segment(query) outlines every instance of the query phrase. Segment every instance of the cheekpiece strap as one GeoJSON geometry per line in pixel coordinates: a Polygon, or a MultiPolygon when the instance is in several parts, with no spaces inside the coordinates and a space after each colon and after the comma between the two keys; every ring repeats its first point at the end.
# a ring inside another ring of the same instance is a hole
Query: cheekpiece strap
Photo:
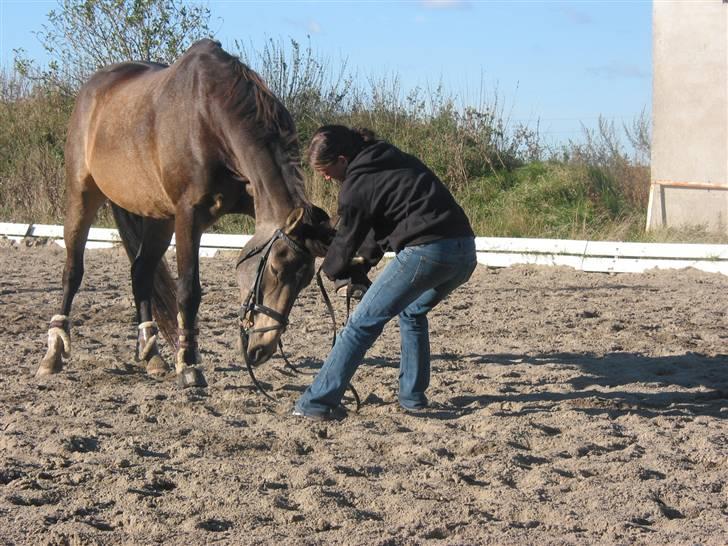
{"type": "Polygon", "coordinates": [[[307,248],[296,241],[289,236],[280,229],[278,229],[275,234],[274,239],[279,238],[283,240],[296,251],[303,254],[310,254],[307,248]]]}

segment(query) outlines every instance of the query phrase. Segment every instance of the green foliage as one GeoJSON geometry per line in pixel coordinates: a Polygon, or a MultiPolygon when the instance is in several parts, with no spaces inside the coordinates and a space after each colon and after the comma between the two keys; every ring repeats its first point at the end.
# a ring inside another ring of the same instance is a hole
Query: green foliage
{"type": "Polygon", "coordinates": [[[598,167],[551,161],[547,162],[532,162],[509,173],[490,176],[476,180],[470,187],[458,192],[457,196],[470,215],[477,233],[493,236],[517,237],[582,238],[598,238],[616,225],[621,225],[620,231],[625,231],[624,222],[645,224],[638,217],[638,210],[630,209],[615,190],[614,183],[605,172],[598,167]]]}
{"type": "Polygon", "coordinates": [[[614,195],[610,198],[614,208],[621,205],[615,202],[617,193],[626,205],[646,208],[649,189],[650,125],[649,120],[644,111],[633,122],[631,127],[623,125],[623,131],[632,147],[631,155],[626,151],[613,122],[608,121],[600,116],[597,129],[583,129],[584,138],[582,142],[570,142],[562,146],[561,153],[562,160],[579,165],[598,168],[599,172],[591,173],[597,178],[601,177],[600,183],[611,187],[614,195]]]}
{"type": "Polygon", "coordinates": [[[16,68],[23,74],[30,75],[44,82],[59,86],[70,94],[74,93],[92,72],[104,66],[124,61],[136,60],[171,63],[197,39],[210,36],[208,24],[210,15],[209,9],[201,4],[193,4],[178,0],[59,0],[59,7],[48,14],[48,21],[36,35],[51,60],[46,68],[38,68],[21,50],[16,51],[16,68]]]}

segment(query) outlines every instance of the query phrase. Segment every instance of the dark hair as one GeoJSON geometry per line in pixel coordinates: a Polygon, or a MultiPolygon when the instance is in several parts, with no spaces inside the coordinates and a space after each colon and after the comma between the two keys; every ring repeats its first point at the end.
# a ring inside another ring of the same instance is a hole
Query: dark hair
{"type": "Polygon", "coordinates": [[[329,165],[335,161],[339,156],[343,156],[350,160],[354,158],[365,146],[377,140],[374,132],[365,128],[351,128],[340,125],[326,125],[319,128],[314,134],[309,144],[307,154],[307,160],[312,167],[329,165]]]}

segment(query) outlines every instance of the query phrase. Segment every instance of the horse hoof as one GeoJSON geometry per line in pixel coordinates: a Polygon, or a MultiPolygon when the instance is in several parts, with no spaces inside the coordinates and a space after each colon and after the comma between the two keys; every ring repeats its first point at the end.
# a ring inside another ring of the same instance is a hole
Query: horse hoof
{"type": "Polygon", "coordinates": [[[44,357],[35,373],[35,377],[41,377],[56,374],[62,371],[63,365],[61,354],[52,355],[54,354],[49,354],[44,357]]]}
{"type": "Polygon", "coordinates": [[[162,357],[158,355],[154,355],[147,361],[146,368],[146,373],[153,378],[158,379],[165,375],[169,372],[170,368],[166,362],[162,357]]]}
{"type": "Polygon", "coordinates": [[[195,367],[187,367],[178,373],[177,378],[177,383],[180,388],[199,387],[207,387],[207,383],[201,370],[195,367]]]}

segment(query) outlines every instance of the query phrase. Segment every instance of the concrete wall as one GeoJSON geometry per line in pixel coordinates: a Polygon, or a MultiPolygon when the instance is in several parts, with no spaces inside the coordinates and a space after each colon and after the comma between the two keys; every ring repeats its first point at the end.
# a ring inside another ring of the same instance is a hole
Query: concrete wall
{"type": "Polygon", "coordinates": [[[713,231],[728,231],[728,4],[722,0],[697,0],[667,1],[654,0],[653,5],[653,106],[652,183],[646,228],[663,227],[676,227],[701,224],[713,231]]]}

